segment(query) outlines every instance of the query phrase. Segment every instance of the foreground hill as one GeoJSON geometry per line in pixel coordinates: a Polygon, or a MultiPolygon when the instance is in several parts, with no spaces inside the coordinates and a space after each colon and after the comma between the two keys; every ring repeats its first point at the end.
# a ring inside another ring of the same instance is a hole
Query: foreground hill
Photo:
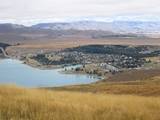
{"type": "Polygon", "coordinates": [[[72,86],[50,89],[28,89],[20,88],[13,86],[0,86],[0,119],[3,120],[65,120],[160,120],[160,83],[159,70],[148,70],[146,71],[130,71],[126,73],[120,73],[112,77],[105,81],[98,83],[88,85],[84,85],[72,86]]]}
{"type": "Polygon", "coordinates": [[[160,70],[158,69],[152,69],[148,70],[133,70],[120,73],[118,73],[100,82],[87,85],[82,85],[70,86],[54,88],[49,88],[52,90],[71,91],[86,92],[111,94],[130,95],[150,96],[160,96],[160,78],[159,73],[160,75],[160,70]]]}
{"type": "Polygon", "coordinates": [[[145,97],[126,95],[120,95],[98,94],[87,93],[71,92],[58,92],[46,90],[26,89],[19,88],[8,86],[0,86],[0,119],[3,120],[60,120],[160,120],[160,97],[145,97]]]}

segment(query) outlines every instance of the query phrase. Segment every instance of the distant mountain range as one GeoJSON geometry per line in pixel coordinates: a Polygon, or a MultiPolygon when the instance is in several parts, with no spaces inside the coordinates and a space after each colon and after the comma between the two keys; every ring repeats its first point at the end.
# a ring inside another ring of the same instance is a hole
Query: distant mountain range
{"type": "Polygon", "coordinates": [[[0,30],[8,30],[21,29],[23,28],[28,29],[45,30],[84,30],[93,30],[100,31],[98,30],[105,31],[109,31],[115,33],[136,33],[136,34],[140,33],[144,34],[155,33],[159,34],[160,32],[160,22],[151,22],[133,21],[121,21],[105,22],[87,21],[79,21],[77,22],[68,22],[50,23],[42,23],[38,24],[28,27],[22,25],[10,24],[0,24],[0,30]]]}
{"type": "Polygon", "coordinates": [[[116,33],[122,33],[145,34],[159,34],[160,32],[160,22],[147,22],[129,21],[120,21],[108,22],[104,22],[86,21],[80,21],[78,22],[59,23],[43,23],[31,26],[34,28],[46,29],[55,30],[67,30],[71,29],[80,30],[97,30],[108,31],[116,33]]]}
{"type": "Polygon", "coordinates": [[[28,27],[22,25],[10,24],[0,24],[0,40],[11,40],[9,39],[16,40],[22,40],[43,39],[47,39],[66,38],[70,38],[74,37],[74,38],[78,36],[80,38],[102,39],[109,38],[118,38],[143,37],[160,38],[160,22],[148,22],[128,21],[122,21],[106,22],[86,21],[77,21],[79,22],[74,22],[54,23],[42,23],[28,27]]]}

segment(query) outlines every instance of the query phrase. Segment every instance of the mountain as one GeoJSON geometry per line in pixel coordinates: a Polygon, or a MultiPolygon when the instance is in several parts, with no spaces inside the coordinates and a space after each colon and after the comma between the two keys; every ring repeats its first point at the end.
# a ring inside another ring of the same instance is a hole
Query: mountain
{"type": "Polygon", "coordinates": [[[71,29],[78,30],[102,30],[107,31],[111,29],[110,23],[101,22],[89,21],[81,21],[77,22],[70,22],[66,23],[68,22],[64,23],[43,23],[31,26],[34,28],[50,29],[53,30],[67,30],[71,29]]]}
{"type": "Polygon", "coordinates": [[[63,38],[62,39],[66,38],[70,39],[74,38],[79,39],[99,39],[121,37],[137,37],[137,35],[135,34],[126,33],[126,34],[115,33],[106,29],[107,30],[100,29],[103,28],[101,27],[106,28],[109,24],[105,26],[104,27],[104,23],[100,23],[100,21],[97,25],[97,22],[80,22],[76,23],[52,23],[40,24],[29,27],[23,26],[24,25],[8,24],[0,24],[0,41],[19,41],[36,40],[59,39],[63,38]]]}
{"type": "Polygon", "coordinates": [[[31,40],[29,41],[36,40],[40,40],[67,39],[93,39],[97,39],[118,38],[142,38],[146,37],[153,38],[160,38],[160,22],[149,22],[129,21],[122,21],[106,22],[86,21],[81,21],[77,22],[73,22],[55,23],[42,23],[28,27],[22,25],[12,24],[0,24],[0,41],[2,42],[11,41],[13,42],[18,41],[24,41],[31,40]]]}
{"type": "Polygon", "coordinates": [[[33,33],[42,32],[42,33],[52,31],[65,31],[69,30],[84,31],[106,31],[110,33],[121,34],[125,34],[129,33],[134,34],[160,34],[160,22],[151,22],[133,21],[121,21],[105,22],[87,21],[79,21],[77,22],[72,22],[54,23],[42,23],[28,27],[22,25],[12,24],[0,24],[0,32],[21,32],[21,33],[25,32],[29,32],[33,33]]]}
{"type": "Polygon", "coordinates": [[[113,22],[112,24],[114,31],[119,32],[138,33],[146,33],[144,34],[151,33],[160,33],[160,22],[143,22],[133,21],[135,22],[129,21],[115,21],[117,22],[113,22]]]}
{"type": "Polygon", "coordinates": [[[26,27],[22,25],[14,24],[7,23],[5,24],[0,24],[0,31],[1,33],[5,33],[14,32],[18,30],[20,31],[25,28],[26,28],[26,27]]]}
{"type": "Polygon", "coordinates": [[[72,29],[79,30],[95,30],[99,31],[100,30],[105,31],[109,31],[114,33],[127,34],[125,33],[140,34],[160,34],[160,22],[150,22],[132,21],[121,21],[105,22],[87,21],[78,21],[80,22],[75,22],[57,23],[43,23],[31,26],[34,28],[42,29],[59,30],[68,30],[72,29]]]}

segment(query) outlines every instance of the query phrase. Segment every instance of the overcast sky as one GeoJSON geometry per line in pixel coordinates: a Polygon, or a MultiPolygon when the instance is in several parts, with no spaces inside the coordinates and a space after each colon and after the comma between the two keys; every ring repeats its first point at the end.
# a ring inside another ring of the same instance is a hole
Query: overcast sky
{"type": "Polygon", "coordinates": [[[98,17],[102,18],[104,17],[113,18],[119,16],[135,16],[139,18],[143,17],[144,18],[153,18],[151,19],[159,18],[160,14],[160,0],[0,0],[0,22],[9,21],[19,23],[27,23],[40,20],[47,21],[57,20],[65,18],[70,18],[93,17],[98,17]]]}

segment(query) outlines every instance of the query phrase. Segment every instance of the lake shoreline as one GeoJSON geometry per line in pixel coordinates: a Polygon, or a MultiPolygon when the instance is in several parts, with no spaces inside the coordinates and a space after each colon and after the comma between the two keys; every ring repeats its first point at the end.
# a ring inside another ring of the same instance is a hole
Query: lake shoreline
{"type": "MultiPolygon", "coordinates": [[[[73,85],[77,85],[94,83],[100,80],[99,77],[93,76],[95,75],[79,74],[67,74],[60,72],[65,69],[63,68],[53,69],[49,69],[41,68],[41,69],[30,66],[26,64],[25,65],[23,61],[12,59],[3,59],[0,63],[0,68],[3,68],[1,69],[0,70],[0,75],[1,73],[0,80],[1,84],[13,83],[19,86],[29,86],[34,88],[47,87],[59,87],[73,85]],[[6,76],[6,71],[9,76],[6,76]]],[[[74,65],[73,67],[75,67],[74,65]]]]}

